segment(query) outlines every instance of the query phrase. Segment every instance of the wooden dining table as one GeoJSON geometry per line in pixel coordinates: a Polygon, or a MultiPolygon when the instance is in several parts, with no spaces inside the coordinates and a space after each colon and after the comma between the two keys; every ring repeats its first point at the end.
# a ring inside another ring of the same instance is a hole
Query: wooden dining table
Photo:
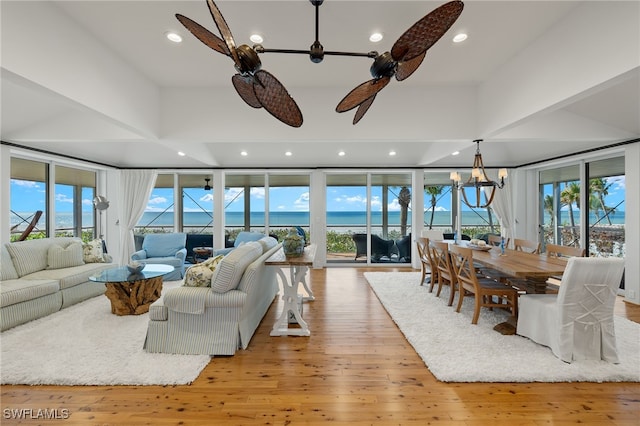
{"type": "MultiPolygon", "coordinates": [[[[474,249],[473,254],[474,263],[476,263],[497,271],[504,275],[515,278],[512,283],[528,293],[545,293],[547,290],[547,280],[551,277],[563,275],[567,262],[566,258],[551,257],[544,254],[535,254],[519,251],[509,249],[505,249],[503,255],[499,247],[494,247],[487,251],[474,249]]],[[[467,247],[469,242],[464,242],[467,247]]]]}

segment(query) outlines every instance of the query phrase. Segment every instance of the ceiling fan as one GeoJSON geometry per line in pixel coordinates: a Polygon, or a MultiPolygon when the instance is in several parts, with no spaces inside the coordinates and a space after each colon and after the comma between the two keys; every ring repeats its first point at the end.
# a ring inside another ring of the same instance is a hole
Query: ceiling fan
{"type": "Polygon", "coordinates": [[[303,120],[302,113],[283,85],[270,73],[262,69],[258,53],[285,53],[308,54],[312,62],[320,63],[326,55],[355,56],[367,57],[375,60],[370,69],[373,79],[359,85],[343,98],[336,108],[336,112],[346,112],[358,106],[353,122],[354,126],[363,117],[373,102],[378,92],[385,87],[394,75],[399,82],[406,79],[417,69],[424,59],[427,50],[441,38],[457,19],[463,10],[463,1],[455,0],[438,7],[418,21],[411,27],[396,41],[391,50],[380,55],[375,51],[364,53],[332,51],[325,51],[319,40],[319,7],[325,0],[309,0],[315,7],[315,40],[308,50],[278,49],[267,49],[258,44],[251,47],[245,44],[236,46],[230,30],[223,16],[213,0],[207,0],[209,10],[222,38],[217,36],[196,22],[180,14],[176,14],[176,18],[197,38],[210,48],[231,58],[238,73],[232,77],[232,84],[242,99],[250,106],[256,108],[264,107],[268,112],[282,122],[293,127],[301,127],[303,120]]]}
{"type": "Polygon", "coordinates": [[[203,189],[207,191],[211,190],[213,188],[210,185],[210,178],[205,178],[206,183],[203,189]]]}

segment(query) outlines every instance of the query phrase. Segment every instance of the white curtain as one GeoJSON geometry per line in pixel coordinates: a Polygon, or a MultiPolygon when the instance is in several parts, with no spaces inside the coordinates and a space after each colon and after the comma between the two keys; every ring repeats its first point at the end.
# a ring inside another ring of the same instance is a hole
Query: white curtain
{"type": "Polygon", "coordinates": [[[120,180],[120,190],[118,203],[119,211],[120,236],[121,246],[119,262],[122,265],[129,263],[131,256],[135,250],[133,229],[143,215],[152,191],[154,187],[157,175],[157,171],[153,170],[122,170],[120,180]]]}
{"type": "MultiPolygon", "coordinates": [[[[501,235],[505,238],[505,242],[508,239],[513,240],[515,233],[514,213],[513,212],[511,189],[507,179],[504,188],[500,189],[496,189],[496,193],[493,201],[490,206],[500,222],[501,228],[501,235]]],[[[485,189],[486,196],[490,195],[490,190],[485,189]]],[[[510,169],[507,173],[513,173],[510,169]]]]}

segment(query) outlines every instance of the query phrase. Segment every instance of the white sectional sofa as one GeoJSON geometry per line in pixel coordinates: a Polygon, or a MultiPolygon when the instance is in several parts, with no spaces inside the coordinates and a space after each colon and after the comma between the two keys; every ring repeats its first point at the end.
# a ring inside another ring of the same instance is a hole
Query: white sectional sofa
{"type": "Polygon", "coordinates": [[[79,238],[62,237],[29,240],[20,242],[1,244],[0,252],[0,330],[4,330],[50,314],[86,299],[104,294],[105,290],[104,284],[90,282],[88,278],[99,271],[114,267],[108,256],[101,253],[101,246],[98,250],[95,243],[84,245],[79,238]]]}
{"type": "MultiPolygon", "coordinates": [[[[150,306],[148,331],[144,347],[147,352],[155,352],[182,354],[233,355],[238,348],[246,349],[254,333],[278,292],[275,270],[263,263],[282,246],[273,237],[265,237],[260,240],[243,244],[224,256],[217,264],[210,279],[210,286],[203,287],[183,286],[163,292],[162,297],[150,306]]],[[[188,282],[191,273],[187,269],[184,282],[188,282]]]]}

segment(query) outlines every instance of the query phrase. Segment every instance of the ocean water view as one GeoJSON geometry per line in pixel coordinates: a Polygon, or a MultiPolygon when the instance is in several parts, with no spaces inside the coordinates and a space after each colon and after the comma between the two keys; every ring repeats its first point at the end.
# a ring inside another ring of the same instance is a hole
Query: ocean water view
{"type": "MultiPolygon", "coordinates": [[[[366,225],[366,212],[360,211],[335,211],[326,213],[328,227],[346,227],[353,226],[362,227],[366,225]]],[[[310,222],[310,212],[282,211],[271,211],[269,215],[270,226],[274,227],[289,226],[308,226],[310,222]]],[[[139,226],[156,227],[168,227],[174,224],[174,212],[165,212],[161,214],[157,212],[145,212],[139,222],[139,226]]],[[[212,223],[212,214],[205,212],[185,212],[183,222],[186,227],[206,226],[212,223]]],[[[488,225],[488,218],[486,212],[462,211],[462,223],[466,226],[477,226],[488,225]]],[[[239,227],[244,226],[244,212],[226,212],[225,217],[226,227],[239,227]]],[[[68,228],[73,226],[73,216],[71,212],[56,213],[56,228],[68,228]]],[[[451,226],[451,211],[437,211],[434,215],[433,226],[451,226]]],[[[251,212],[250,219],[252,227],[265,226],[265,212],[251,212]]],[[[388,226],[395,227],[400,227],[400,211],[388,212],[388,226]]],[[[625,218],[624,211],[617,211],[611,218],[611,224],[616,225],[624,225],[625,218]]],[[[82,220],[83,227],[91,227],[93,223],[93,212],[84,212],[82,220]]],[[[372,226],[382,226],[382,212],[372,212],[371,221],[372,226]]],[[[562,211],[561,223],[566,225],[570,223],[568,212],[562,211]]],[[[21,223],[20,217],[12,214],[11,219],[11,226],[21,223]]],[[[424,212],[424,223],[429,224],[431,212],[424,212]]],[[[603,226],[610,224],[606,219],[603,219],[597,224],[603,226]]],[[[589,222],[593,224],[598,220],[593,214],[589,222]]],[[[44,214],[38,223],[42,224],[47,221],[44,214]]],[[[574,213],[575,222],[579,224],[579,214],[574,213]]],[[[25,218],[32,214],[28,212],[19,214],[25,218]]],[[[411,225],[411,214],[409,214],[407,225],[411,225]]],[[[545,219],[545,223],[550,223],[548,215],[545,219]]],[[[497,222],[495,215],[492,221],[497,222]]]]}

